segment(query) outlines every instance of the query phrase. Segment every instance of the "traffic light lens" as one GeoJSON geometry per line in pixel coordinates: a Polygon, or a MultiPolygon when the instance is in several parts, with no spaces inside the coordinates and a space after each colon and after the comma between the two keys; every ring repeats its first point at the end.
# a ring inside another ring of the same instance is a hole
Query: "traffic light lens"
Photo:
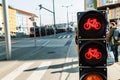
{"type": "Polygon", "coordinates": [[[80,48],[79,57],[80,55],[80,63],[83,65],[91,65],[92,66],[97,65],[101,65],[105,63],[106,63],[107,53],[106,47],[106,43],[105,43],[102,41],[82,41],[81,43],[83,44],[79,44],[80,48]]]}
{"type": "Polygon", "coordinates": [[[99,37],[103,38],[103,35],[105,37],[106,36],[105,33],[107,22],[104,16],[104,13],[106,12],[102,12],[98,11],[100,12],[96,11],[89,11],[87,12],[82,14],[81,12],[81,17],[78,17],[78,27],[79,33],[78,31],[80,37],[81,35],[81,38],[101,38],[99,37]]]}
{"type": "Polygon", "coordinates": [[[93,58],[97,59],[101,59],[102,55],[102,53],[98,51],[98,49],[97,48],[91,49],[93,48],[89,48],[87,52],[85,54],[85,58],[89,60],[93,58]]]}
{"type": "Polygon", "coordinates": [[[99,23],[98,20],[95,18],[89,18],[88,18],[86,23],[85,21],[84,28],[86,30],[91,30],[92,28],[96,30],[99,30],[101,27],[100,21],[99,23]]]}
{"type": "Polygon", "coordinates": [[[100,75],[96,73],[93,73],[86,75],[84,79],[82,80],[103,80],[103,77],[100,75]]]}

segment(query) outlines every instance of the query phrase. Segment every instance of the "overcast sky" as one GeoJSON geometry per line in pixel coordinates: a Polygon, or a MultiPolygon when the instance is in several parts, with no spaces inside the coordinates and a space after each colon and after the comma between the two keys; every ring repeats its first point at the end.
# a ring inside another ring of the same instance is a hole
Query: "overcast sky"
{"type": "MultiPolygon", "coordinates": [[[[84,11],[84,0],[54,0],[55,2],[55,7],[56,19],[56,23],[68,22],[67,21],[67,10],[65,7],[61,7],[64,6],[73,5],[67,9],[69,9],[68,13],[69,11],[69,21],[76,20],[77,15],[76,13],[80,11],[84,11]]],[[[53,11],[53,7],[52,3],[53,5],[53,0],[7,0],[9,5],[10,5],[18,9],[19,9],[29,12],[36,14],[37,16],[41,15],[38,13],[40,12],[39,9],[38,5],[42,4],[42,6],[52,11],[53,11]]],[[[53,14],[43,9],[42,8],[41,13],[42,18],[41,20],[42,24],[52,24],[53,22],[53,14]]],[[[1,1],[3,0],[0,0],[1,1]]]]}

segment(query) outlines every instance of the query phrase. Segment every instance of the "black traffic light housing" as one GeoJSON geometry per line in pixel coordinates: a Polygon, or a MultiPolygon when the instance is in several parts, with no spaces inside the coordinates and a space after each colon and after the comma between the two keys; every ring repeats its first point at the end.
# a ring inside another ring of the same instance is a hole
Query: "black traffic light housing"
{"type": "Polygon", "coordinates": [[[94,40],[84,40],[80,42],[79,43],[79,50],[80,50],[79,54],[79,58],[80,66],[94,66],[92,67],[97,66],[105,66],[106,64],[107,53],[106,46],[106,41],[104,40],[96,40],[98,41],[94,40]]]}
{"type": "Polygon", "coordinates": [[[106,34],[105,36],[107,22],[106,19],[108,17],[104,17],[106,16],[106,12],[104,11],[96,11],[92,10],[94,11],[80,12],[77,13],[78,19],[78,32],[79,38],[85,38],[83,39],[88,38],[86,39],[91,38],[105,38],[106,34]]]}
{"type": "Polygon", "coordinates": [[[80,71],[79,69],[80,73],[80,80],[88,80],[87,78],[89,77],[94,78],[92,77],[100,78],[98,79],[91,79],[94,80],[107,80],[107,67],[106,69],[107,61],[107,50],[106,37],[107,21],[107,15],[105,10],[89,10],[91,11],[79,12],[77,13],[78,27],[78,39],[79,51],[78,55],[79,53],[79,61],[80,71]]]}

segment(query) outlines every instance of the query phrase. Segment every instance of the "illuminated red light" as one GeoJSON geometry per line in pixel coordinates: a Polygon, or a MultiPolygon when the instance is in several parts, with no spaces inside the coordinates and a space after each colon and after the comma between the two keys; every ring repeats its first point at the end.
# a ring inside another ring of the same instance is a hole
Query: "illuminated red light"
{"type": "Polygon", "coordinates": [[[89,48],[87,52],[85,54],[85,58],[89,60],[94,58],[97,59],[101,59],[102,55],[101,51],[100,53],[97,48],[91,49],[93,48],[89,48]]]}
{"type": "Polygon", "coordinates": [[[84,79],[85,80],[103,80],[102,76],[99,76],[101,75],[94,73],[90,73],[92,74],[88,74],[84,79]]]}
{"type": "Polygon", "coordinates": [[[84,24],[84,29],[87,30],[91,30],[89,29],[94,28],[95,30],[99,30],[101,27],[100,21],[99,23],[96,18],[88,18],[87,22],[84,24]]]}

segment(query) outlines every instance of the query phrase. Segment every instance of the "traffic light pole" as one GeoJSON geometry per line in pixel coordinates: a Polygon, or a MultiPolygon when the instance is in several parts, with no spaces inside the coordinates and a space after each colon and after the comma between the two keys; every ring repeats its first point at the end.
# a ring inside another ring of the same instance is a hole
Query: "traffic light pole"
{"type": "MultiPolygon", "coordinates": [[[[39,11],[39,15],[40,19],[39,18],[40,21],[40,25],[39,23],[40,27],[42,23],[41,22],[42,18],[41,20],[41,8],[39,11]]],[[[40,38],[41,36],[41,26],[39,32],[40,38]]]]}
{"type": "Polygon", "coordinates": [[[11,40],[10,35],[9,22],[8,12],[8,8],[7,1],[6,0],[2,0],[3,7],[4,21],[5,31],[5,35],[6,49],[6,59],[9,60],[11,59],[11,40]]]}
{"type": "MultiPolygon", "coordinates": [[[[53,1],[53,11],[50,10],[42,6],[41,3],[39,6],[41,10],[42,8],[52,13],[53,13],[54,24],[54,28],[56,29],[55,22],[55,9],[54,4],[54,0],[53,1]]],[[[56,35],[56,31],[54,30],[54,37],[56,35]]]]}

